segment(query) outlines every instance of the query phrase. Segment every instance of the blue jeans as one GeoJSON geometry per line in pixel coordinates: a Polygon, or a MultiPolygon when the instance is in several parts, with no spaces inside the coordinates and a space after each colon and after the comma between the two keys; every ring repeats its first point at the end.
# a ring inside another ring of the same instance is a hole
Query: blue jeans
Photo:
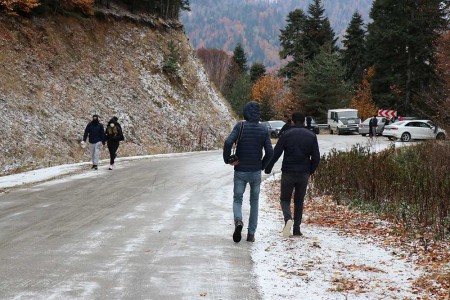
{"type": "Polygon", "coordinates": [[[248,233],[253,235],[256,231],[258,218],[259,195],[260,191],[261,177],[261,171],[249,172],[241,172],[235,171],[234,176],[234,200],[233,205],[234,221],[238,220],[242,221],[242,207],[243,195],[245,191],[247,183],[250,185],[250,212],[248,228],[248,233]]]}

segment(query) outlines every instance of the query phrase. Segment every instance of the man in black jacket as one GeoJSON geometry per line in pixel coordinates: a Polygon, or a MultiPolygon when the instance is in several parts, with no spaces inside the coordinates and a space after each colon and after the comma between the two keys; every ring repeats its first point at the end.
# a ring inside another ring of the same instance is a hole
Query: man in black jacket
{"type": "Polygon", "coordinates": [[[297,236],[301,236],[300,226],[302,221],[303,205],[309,178],[315,171],[319,164],[320,158],[320,154],[316,135],[312,132],[304,127],[305,116],[297,111],[292,116],[292,120],[295,125],[281,136],[276,145],[274,151],[274,155],[270,163],[265,169],[265,174],[270,174],[274,165],[284,151],[284,156],[281,169],[282,171],[280,200],[285,222],[285,226],[283,230],[283,236],[289,237],[292,225],[292,221],[290,205],[292,194],[295,188],[294,199],[294,220],[293,235],[297,236]]]}
{"type": "Polygon", "coordinates": [[[94,114],[91,122],[89,122],[85,129],[82,144],[83,148],[85,147],[85,143],[89,135],[89,143],[91,156],[93,165],[92,164],[92,169],[97,170],[98,168],[98,164],[100,156],[100,152],[102,144],[105,145],[105,133],[103,124],[99,120],[99,116],[94,114]]]}
{"type": "Polygon", "coordinates": [[[250,185],[250,212],[248,230],[247,241],[254,242],[255,240],[254,236],[257,228],[258,212],[261,177],[261,171],[266,167],[273,155],[273,149],[271,143],[269,132],[263,125],[259,124],[260,116],[260,105],[253,101],[246,104],[244,108],[244,117],[246,121],[236,124],[224,144],[223,155],[224,162],[233,166],[235,171],[234,176],[234,195],[233,210],[235,225],[235,230],[233,235],[233,239],[237,244],[241,239],[241,232],[243,227],[242,214],[242,206],[243,196],[247,183],[250,185]],[[233,162],[229,161],[232,147],[234,143],[237,143],[236,154],[239,160],[233,162]],[[243,125],[241,135],[239,141],[238,138],[240,130],[243,125]],[[263,148],[265,153],[263,158],[263,148]]]}

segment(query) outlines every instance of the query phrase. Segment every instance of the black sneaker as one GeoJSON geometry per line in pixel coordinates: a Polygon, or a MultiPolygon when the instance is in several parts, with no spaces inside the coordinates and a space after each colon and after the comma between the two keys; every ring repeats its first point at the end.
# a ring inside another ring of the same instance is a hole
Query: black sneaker
{"type": "Polygon", "coordinates": [[[236,220],[235,223],[235,230],[233,234],[233,241],[236,243],[240,242],[242,237],[241,236],[241,232],[243,228],[243,222],[239,220],[236,220]]]}
{"type": "Polygon", "coordinates": [[[98,170],[98,166],[97,165],[93,165],[93,169],[96,170],[98,170]]]}
{"type": "Polygon", "coordinates": [[[250,232],[247,236],[247,241],[250,242],[255,242],[255,239],[254,234],[250,234],[250,232]]]}
{"type": "Polygon", "coordinates": [[[293,235],[296,236],[303,236],[302,231],[301,233],[300,228],[294,228],[293,231],[293,235]]]}

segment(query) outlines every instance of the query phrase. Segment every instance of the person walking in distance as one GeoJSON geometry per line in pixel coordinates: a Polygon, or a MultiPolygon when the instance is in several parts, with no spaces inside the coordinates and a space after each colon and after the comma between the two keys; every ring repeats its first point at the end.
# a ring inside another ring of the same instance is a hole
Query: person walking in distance
{"type": "Polygon", "coordinates": [[[234,165],[233,211],[235,228],[233,235],[233,241],[237,243],[241,241],[241,232],[244,226],[242,214],[242,207],[243,195],[248,183],[250,186],[250,213],[248,227],[247,241],[251,242],[255,242],[255,234],[257,227],[260,186],[261,182],[261,172],[266,167],[273,155],[273,149],[271,143],[269,132],[263,125],[259,124],[260,116],[260,106],[256,101],[251,101],[246,104],[243,111],[245,121],[237,123],[228,137],[225,141],[223,149],[223,158],[226,164],[234,165]],[[235,155],[231,155],[233,144],[237,144],[235,155]]]}
{"type": "Polygon", "coordinates": [[[378,121],[376,115],[373,115],[369,122],[369,135],[372,140],[375,135],[376,138],[376,131],[378,123],[378,121]]]}
{"type": "Polygon", "coordinates": [[[92,169],[97,170],[100,156],[101,145],[105,145],[105,136],[104,127],[102,123],[100,123],[98,114],[94,114],[91,122],[89,122],[85,129],[82,144],[83,149],[86,145],[86,141],[89,135],[89,143],[92,162],[92,169]]]}
{"type": "Polygon", "coordinates": [[[293,236],[301,236],[300,226],[302,221],[303,208],[304,198],[306,193],[309,177],[313,175],[319,164],[320,158],[319,148],[316,134],[307,129],[303,125],[306,117],[300,112],[296,112],[291,116],[294,126],[280,137],[274,149],[274,155],[271,161],[265,169],[265,174],[270,174],[274,165],[284,152],[282,167],[280,202],[284,218],[285,224],[283,231],[283,237],[289,237],[292,226],[292,219],[290,206],[293,191],[295,190],[294,197],[294,209],[293,236]]]}
{"type": "Polygon", "coordinates": [[[284,116],[285,123],[278,134],[278,138],[279,137],[286,131],[292,127],[292,122],[290,117],[288,116],[284,116]]]}
{"type": "Polygon", "coordinates": [[[110,156],[110,161],[109,170],[113,170],[115,159],[117,156],[116,154],[119,147],[120,141],[124,141],[124,138],[121,126],[118,121],[118,118],[114,116],[108,123],[108,124],[105,131],[105,137],[110,156]]]}

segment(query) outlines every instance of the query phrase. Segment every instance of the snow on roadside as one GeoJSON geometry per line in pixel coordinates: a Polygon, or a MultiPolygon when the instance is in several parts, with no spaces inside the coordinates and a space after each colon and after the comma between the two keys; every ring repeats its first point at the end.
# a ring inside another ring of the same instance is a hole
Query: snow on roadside
{"type": "MultiPolygon", "coordinates": [[[[422,268],[399,258],[389,251],[375,245],[360,237],[353,237],[340,233],[337,229],[308,225],[306,221],[302,226],[303,237],[283,238],[281,233],[284,223],[281,208],[277,210],[270,205],[265,192],[273,181],[278,180],[281,174],[277,173],[264,181],[260,198],[260,208],[257,237],[257,241],[252,249],[252,258],[254,262],[254,271],[256,275],[263,299],[399,299],[416,298],[412,284],[419,276],[423,272],[422,268]]],[[[393,146],[398,147],[407,145],[403,143],[392,143],[382,138],[373,140],[364,139],[359,136],[345,136],[337,140],[332,136],[328,135],[318,135],[321,154],[327,153],[332,149],[343,151],[349,150],[351,146],[357,143],[370,147],[372,151],[378,152],[393,146]]],[[[280,160],[277,165],[282,165],[280,160]]],[[[304,221],[308,217],[304,215],[304,221]]]]}
{"type": "MultiPolygon", "coordinates": [[[[22,185],[41,182],[53,179],[62,176],[72,174],[87,168],[91,164],[88,162],[81,162],[83,163],[72,164],[68,164],[34,170],[16,174],[4,176],[0,176],[0,190],[17,187],[22,185]]],[[[152,159],[170,157],[177,157],[190,155],[203,152],[204,151],[198,151],[196,152],[188,152],[178,153],[162,154],[138,156],[126,157],[116,159],[120,167],[120,162],[142,159],[152,159]]],[[[109,158],[101,161],[102,165],[99,166],[99,170],[106,167],[109,162],[109,158]]],[[[80,177],[86,177],[94,173],[90,173],[88,174],[81,174],[80,177]]]]}
{"type": "MultiPolygon", "coordinates": [[[[258,239],[253,248],[252,257],[254,264],[254,271],[257,276],[263,299],[298,299],[299,295],[307,299],[403,299],[417,296],[414,292],[412,284],[422,271],[419,267],[397,257],[389,251],[372,244],[362,238],[345,236],[335,229],[302,224],[303,237],[283,238],[281,232],[284,223],[281,210],[276,211],[267,204],[267,199],[263,192],[261,196],[261,208],[259,218],[258,239]]],[[[264,185],[268,182],[277,178],[271,177],[264,185]]]]}

